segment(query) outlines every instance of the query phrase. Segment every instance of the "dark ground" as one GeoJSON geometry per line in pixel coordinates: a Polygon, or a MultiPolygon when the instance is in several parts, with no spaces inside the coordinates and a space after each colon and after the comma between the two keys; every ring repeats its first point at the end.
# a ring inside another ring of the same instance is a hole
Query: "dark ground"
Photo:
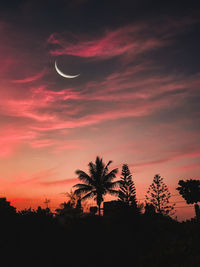
{"type": "Polygon", "coordinates": [[[84,215],[81,217],[76,216],[63,219],[54,218],[48,215],[40,215],[36,214],[22,215],[17,214],[6,218],[1,216],[0,240],[1,252],[0,261],[5,263],[0,266],[108,266],[113,266],[118,265],[127,266],[165,266],[170,267],[181,266],[200,266],[200,225],[194,221],[190,221],[182,223],[177,222],[171,219],[160,216],[130,215],[103,217],[84,215]]]}

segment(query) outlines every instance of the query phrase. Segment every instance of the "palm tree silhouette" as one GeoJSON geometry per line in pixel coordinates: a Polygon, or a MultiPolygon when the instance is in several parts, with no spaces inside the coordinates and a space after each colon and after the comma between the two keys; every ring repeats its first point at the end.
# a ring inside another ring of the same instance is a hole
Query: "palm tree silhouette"
{"type": "Polygon", "coordinates": [[[113,182],[113,179],[117,177],[116,176],[118,169],[114,169],[109,172],[108,167],[112,162],[113,161],[109,161],[106,165],[104,164],[102,159],[97,156],[96,159],[95,163],[91,162],[90,161],[88,165],[89,167],[89,174],[88,174],[83,171],[78,169],[75,173],[77,174],[79,179],[85,183],[83,183],[74,185],[77,189],[73,192],[76,194],[80,195],[84,194],[81,199],[84,200],[84,199],[93,198],[97,201],[98,210],[99,216],[101,213],[100,208],[104,198],[103,198],[106,193],[108,193],[112,195],[117,195],[118,197],[118,190],[113,189],[118,185],[119,185],[119,181],[117,181],[113,182]]]}

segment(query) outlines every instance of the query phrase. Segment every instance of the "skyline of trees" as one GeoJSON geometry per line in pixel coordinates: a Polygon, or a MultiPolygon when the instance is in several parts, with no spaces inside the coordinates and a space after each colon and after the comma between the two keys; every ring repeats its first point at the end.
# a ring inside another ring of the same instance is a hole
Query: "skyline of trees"
{"type": "MultiPolygon", "coordinates": [[[[89,162],[88,166],[89,168],[89,174],[81,170],[76,170],[79,179],[85,183],[79,183],[73,186],[74,190],[64,193],[68,199],[68,201],[61,203],[60,207],[54,208],[55,212],[62,213],[62,209],[66,212],[67,210],[74,209],[81,211],[89,211],[89,204],[84,200],[92,198],[96,201],[98,208],[98,214],[101,215],[101,205],[104,200],[105,195],[110,194],[115,196],[116,200],[124,203],[131,207],[135,207],[138,212],[144,211],[144,214],[150,214],[159,213],[166,216],[171,216],[175,214],[174,206],[176,205],[170,202],[171,195],[166,184],[163,182],[163,178],[158,174],[154,176],[152,184],[150,185],[145,197],[147,201],[140,203],[136,197],[136,189],[131,172],[130,172],[128,164],[123,164],[121,172],[120,180],[114,180],[118,171],[117,167],[109,172],[109,167],[112,162],[111,160],[106,164],[102,161],[104,160],[97,155],[95,162],[89,162]]],[[[191,204],[195,203],[195,212],[198,219],[200,214],[198,202],[200,201],[200,181],[191,179],[186,181],[180,180],[179,183],[179,187],[176,188],[185,200],[187,204],[191,204]]],[[[24,208],[26,209],[19,211],[25,214],[32,211],[37,212],[37,210],[35,210],[24,208]]],[[[0,202],[0,211],[4,208],[0,202]]],[[[42,210],[40,206],[38,206],[38,211],[42,210]]]]}
{"type": "MultiPolygon", "coordinates": [[[[118,197],[118,201],[125,205],[124,207],[130,207],[135,209],[135,212],[141,210],[141,204],[140,207],[137,203],[136,194],[136,189],[129,168],[127,164],[122,164],[122,170],[120,180],[113,182],[113,180],[118,172],[118,169],[115,169],[108,173],[108,167],[113,161],[109,161],[106,166],[103,162],[103,159],[98,156],[97,155],[95,163],[91,162],[88,164],[89,168],[89,175],[81,170],[77,170],[76,173],[81,181],[85,181],[85,184],[78,184],[74,185],[75,188],[79,188],[74,191],[74,195],[82,195],[81,200],[92,198],[97,202],[99,216],[101,213],[101,204],[104,200],[103,196],[107,194],[107,193],[118,197]],[[118,190],[113,189],[118,186],[118,190]]],[[[150,208],[157,213],[168,216],[174,214],[174,208],[175,204],[170,204],[170,199],[171,195],[168,189],[161,176],[157,174],[154,177],[153,181],[148,190],[146,196],[146,206],[149,206],[144,210],[146,211],[150,208]]]]}

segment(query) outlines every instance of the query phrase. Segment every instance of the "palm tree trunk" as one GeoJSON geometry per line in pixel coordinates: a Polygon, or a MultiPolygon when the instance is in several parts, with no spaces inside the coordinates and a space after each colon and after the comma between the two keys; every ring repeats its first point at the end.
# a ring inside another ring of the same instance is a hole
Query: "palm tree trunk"
{"type": "Polygon", "coordinates": [[[197,221],[200,222],[200,212],[199,205],[197,203],[193,206],[195,207],[195,212],[197,221]]]}
{"type": "Polygon", "coordinates": [[[98,211],[100,217],[101,215],[101,207],[100,209],[101,204],[102,203],[98,204],[98,211]]]}
{"type": "Polygon", "coordinates": [[[98,212],[100,217],[101,215],[101,209],[100,206],[101,208],[102,198],[102,194],[97,192],[97,198],[98,212]]]}

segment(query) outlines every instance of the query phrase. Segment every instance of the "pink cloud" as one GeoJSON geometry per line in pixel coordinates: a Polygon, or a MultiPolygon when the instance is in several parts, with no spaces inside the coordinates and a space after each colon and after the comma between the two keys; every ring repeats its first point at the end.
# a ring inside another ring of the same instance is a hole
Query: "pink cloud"
{"type": "Polygon", "coordinates": [[[50,54],[55,56],[60,55],[72,55],[80,57],[89,58],[103,59],[110,58],[117,56],[124,55],[129,62],[130,57],[136,56],[144,52],[163,46],[170,43],[173,36],[177,34],[181,34],[186,27],[196,23],[196,20],[184,18],[171,21],[163,17],[163,21],[160,22],[160,25],[151,23],[147,25],[143,23],[134,24],[118,28],[119,29],[109,30],[105,31],[100,37],[92,38],[80,34],[79,36],[69,33],[54,33],[49,36],[47,42],[51,44],[55,44],[60,46],[60,48],[50,50],[50,54]]]}
{"type": "Polygon", "coordinates": [[[54,147],[52,151],[55,154],[57,154],[66,150],[80,150],[84,148],[85,147],[83,143],[83,141],[79,140],[70,140],[66,141],[57,141],[55,146],[54,147]]]}
{"type": "Polygon", "coordinates": [[[11,135],[15,143],[9,139],[6,145],[2,145],[1,156],[11,155],[15,151],[18,144],[27,144],[34,149],[43,149],[48,148],[54,153],[59,153],[65,150],[72,149],[81,149],[82,145],[74,142],[72,143],[68,142],[60,143],[59,139],[64,129],[73,129],[82,127],[93,126],[107,121],[111,121],[126,118],[132,118],[143,117],[152,115],[159,110],[170,108],[170,102],[177,106],[181,104],[186,95],[196,92],[198,87],[198,75],[190,78],[174,77],[175,76],[154,75],[148,76],[147,74],[150,69],[150,64],[139,64],[133,67],[129,67],[120,72],[113,73],[98,82],[91,82],[87,83],[80,88],[69,88],[58,91],[51,90],[45,85],[29,87],[25,94],[20,94],[20,91],[16,91],[16,98],[11,95],[2,95],[0,101],[1,105],[0,108],[1,114],[16,118],[23,124],[24,130],[19,130],[16,137],[13,133],[11,135]],[[190,85],[190,91],[186,91],[178,95],[174,94],[165,95],[165,97],[158,97],[163,93],[188,88],[190,85]],[[50,137],[47,132],[57,130],[57,137],[50,137]],[[108,102],[112,102],[112,105],[107,105],[108,102]],[[136,74],[133,77],[132,73],[136,74]]]}
{"type": "MultiPolygon", "coordinates": [[[[83,148],[83,142],[80,140],[60,140],[56,138],[47,139],[43,139],[35,138],[37,139],[29,140],[27,142],[31,148],[36,149],[41,149],[45,148],[50,147],[53,154],[56,154],[66,150],[79,150],[83,148]]],[[[66,133],[65,134],[66,136],[66,133]]]]}
{"type": "MultiPolygon", "coordinates": [[[[165,43],[160,38],[156,38],[152,37],[144,39],[144,35],[142,38],[139,36],[144,29],[143,25],[132,25],[130,26],[122,27],[116,30],[111,31],[107,31],[102,37],[94,40],[79,40],[79,38],[75,36],[70,34],[70,38],[59,34],[51,34],[47,42],[51,44],[56,44],[60,46],[60,49],[51,50],[50,53],[53,55],[72,55],[82,57],[92,57],[104,59],[121,55],[126,53],[132,51],[133,54],[139,54],[143,52],[162,45],[165,43]],[[69,39],[73,40],[72,42],[68,41],[69,39]]],[[[86,39],[85,37],[82,39],[86,39]]]]}
{"type": "MultiPolygon", "coordinates": [[[[142,162],[137,163],[137,162],[131,165],[131,166],[136,167],[150,166],[160,164],[165,163],[169,161],[171,161],[182,158],[188,158],[199,157],[200,155],[200,151],[193,152],[187,151],[189,152],[178,153],[174,155],[173,154],[168,157],[165,158],[152,161],[142,162]]],[[[193,164],[183,167],[177,169],[181,170],[180,169],[188,170],[188,168],[195,168],[200,167],[200,166],[199,162],[198,164],[193,164]]],[[[174,169],[175,170],[178,168],[174,169]]]]}
{"type": "Polygon", "coordinates": [[[57,180],[51,181],[41,182],[40,185],[45,186],[49,186],[47,187],[52,186],[59,186],[73,184],[78,183],[78,179],[76,178],[67,178],[69,179],[57,180]]]}
{"type": "Polygon", "coordinates": [[[14,145],[10,146],[12,145],[0,145],[0,158],[2,158],[7,157],[12,155],[14,150],[14,145]]]}
{"type": "MultiPolygon", "coordinates": [[[[60,110],[66,108],[66,100],[77,100],[85,98],[77,92],[71,89],[64,89],[60,91],[54,91],[45,89],[45,86],[35,87],[30,89],[29,93],[26,92],[26,95],[20,95],[14,98],[9,95],[7,96],[3,96],[0,100],[1,105],[0,110],[1,114],[3,114],[15,117],[28,118],[40,122],[57,120],[58,112],[57,113],[53,111],[56,107],[60,110]],[[51,109],[51,112],[48,110],[51,109]]],[[[75,107],[73,109],[69,109],[68,112],[69,114],[73,114],[80,110],[75,107]]],[[[67,113],[67,108],[66,111],[67,113]]]]}
{"type": "MultiPolygon", "coordinates": [[[[200,163],[198,162],[199,163],[195,163],[191,164],[176,168],[172,169],[172,171],[189,171],[195,169],[200,168],[200,163]]],[[[200,152],[199,155],[197,156],[200,156],[200,152]]]]}
{"type": "Polygon", "coordinates": [[[43,148],[47,147],[52,146],[56,143],[54,140],[50,139],[34,139],[36,140],[31,140],[29,143],[29,145],[33,148],[37,149],[38,148],[43,148]]]}
{"type": "Polygon", "coordinates": [[[9,99],[4,107],[1,107],[3,112],[8,115],[15,117],[20,117],[29,118],[40,122],[53,120],[55,117],[55,115],[53,115],[43,112],[39,112],[39,108],[42,108],[47,106],[45,102],[41,99],[41,102],[40,102],[35,99],[27,99],[19,100],[9,99]]]}
{"type": "Polygon", "coordinates": [[[134,103],[139,100],[147,100],[151,101],[152,98],[156,98],[160,96],[165,93],[172,94],[174,90],[176,92],[180,91],[179,96],[174,96],[177,102],[181,102],[186,95],[196,93],[199,87],[199,79],[198,75],[188,78],[183,77],[179,76],[179,77],[172,75],[157,75],[153,74],[150,76],[148,72],[152,73],[152,69],[155,72],[158,70],[154,67],[152,68],[152,63],[149,62],[145,64],[142,63],[132,67],[124,68],[121,71],[115,72],[108,76],[104,80],[93,82],[88,82],[85,86],[86,93],[82,95],[83,99],[93,100],[104,101],[104,102],[115,101],[113,103],[125,101],[133,101],[134,103]],[[190,91],[187,89],[190,88],[190,91]]]}
{"type": "Polygon", "coordinates": [[[13,80],[12,82],[17,84],[18,83],[20,84],[33,82],[43,77],[45,73],[44,69],[43,71],[42,71],[37,74],[33,76],[27,77],[23,79],[17,80],[13,80]]]}
{"type": "Polygon", "coordinates": [[[16,186],[31,185],[29,184],[34,185],[34,184],[36,185],[42,181],[40,180],[55,178],[58,174],[57,167],[58,166],[47,169],[41,170],[35,173],[31,174],[25,173],[17,174],[13,175],[16,177],[11,183],[11,184],[16,186]]]}
{"type": "MultiPolygon", "coordinates": [[[[109,97],[108,93],[115,95],[119,95],[120,90],[126,96],[126,89],[133,88],[129,94],[134,94],[134,97],[138,96],[139,98],[142,97],[148,98],[161,93],[166,92],[187,88],[190,84],[191,88],[191,80],[181,79],[181,81],[176,78],[178,77],[168,76],[157,76],[153,75],[149,78],[146,73],[138,77],[135,75],[139,72],[145,71],[146,72],[151,69],[144,65],[133,68],[129,68],[124,71],[112,74],[106,78],[103,82],[98,85],[98,83],[89,84],[89,87],[101,87],[101,94],[106,93],[109,97]]],[[[197,76],[193,79],[196,80],[197,76]]],[[[105,99],[106,101],[106,96],[105,99]]]]}
{"type": "MultiPolygon", "coordinates": [[[[17,124],[23,125],[24,131],[19,130],[17,137],[11,134],[13,139],[8,139],[7,143],[2,140],[1,153],[2,157],[13,153],[19,144],[28,144],[30,149],[46,149],[54,153],[59,153],[65,150],[72,149],[80,149],[82,144],[63,141],[63,143],[59,142],[63,129],[73,129],[82,127],[95,126],[104,122],[127,118],[133,118],[151,116],[156,112],[161,110],[170,108],[171,103],[175,106],[181,104],[185,96],[196,93],[199,83],[198,77],[194,76],[190,78],[170,75],[159,75],[155,66],[153,66],[153,62],[143,62],[130,67],[122,66],[116,71],[105,77],[92,82],[88,82],[72,87],[58,90],[57,86],[51,90],[54,84],[40,79],[47,77],[41,72],[32,76],[28,76],[23,79],[17,80],[12,80],[12,88],[9,96],[7,88],[1,90],[0,105],[0,109],[1,115],[9,118],[13,127],[18,128],[17,124]],[[160,97],[162,93],[177,91],[186,88],[190,88],[187,92],[183,92],[178,95],[168,95],[160,97]],[[52,137],[48,132],[56,129],[56,136],[52,137]],[[32,81],[37,81],[39,85],[34,86],[30,85],[32,81]],[[23,133],[32,133],[26,136],[27,135],[23,133]]],[[[144,25],[133,25],[113,30],[107,31],[99,37],[91,39],[85,36],[75,37],[76,41],[71,42],[65,38],[66,36],[58,34],[51,35],[49,39],[49,43],[60,45],[61,49],[52,51],[52,53],[64,53],[83,57],[106,58],[123,55],[123,57],[132,55],[138,55],[145,51],[161,46],[167,43],[165,37],[167,30],[161,30],[156,38],[152,38],[150,33],[148,36],[146,33],[148,27],[144,25]]],[[[66,137],[71,130],[67,131],[66,137]]],[[[151,160],[150,164],[155,164],[151,160]]]]}
{"type": "Polygon", "coordinates": [[[81,99],[82,97],[79,92],[76,92],[73,88],[69,88],[58,91],[55,91],[49,90],[44,87],[37,87],[39,88],[35,88],[31,89],[32,95],[33,98],[40,99],[45,103],[54,102],[61,100],[66,100],[70,99],[75,100],[81,99]]]}
{"type": "Polygon", "coordinates": [[[23,129],[19,128],[21,127],[17,127],[14,129],[11,128],[13,127],[4,127],[2,126],[0,137],[0,157],[5,157],[12,156],[20,144],[20,143],[25,142],[26,142],[35,138],[37,134],[35,132],[28,130],[24,133],[23,129]]]}
{"type": "MultiPolygon", "coordinates": [[[[49,123],[43,123],[43,125],[30,127],[34,130],[44,131],[55,130],[75,128],[79,127],[83,127],[100,123],[110,120],[115,120],[123,118],[134,117],[140,117],[149,115],[156,111],[169,105],[169,101],[175,100],[176,96],[172,96],[167,97],[163,98],[156,101],[149,101],[144,99],[138,103],[136,103],[133,105],[127,105],[125,109],[123,104],[118,103],[117,107],[113,108],[110,110],[98,113],[94,113],[89,115],[81,116],[81,118],[74,119],[70,118],[66,121],[57,118],[57,119],[49,123]]],[[[180,100],[180,95],[179,98],[180,100]]]]}
{"type": "Polygon", "coordinates": [[[109,120],[114,120],[126,117],[134,117],[141,116],[147,114],[147,109],[144,108],[146,107],[141,108],[141,107],[137,109],[122,110],[124,109],[119,110],[115,110],[110,112],[96,114],[85,116],[80,119],[68,120],[67,122],[63,121],[58,122],[58,121],[53,122],[53,123],[40,126],[33,126],[32,129],[34,130],[47,131],[51,130],[70,129],[79,127],[83,127],[100,123],[109,120]]]}

